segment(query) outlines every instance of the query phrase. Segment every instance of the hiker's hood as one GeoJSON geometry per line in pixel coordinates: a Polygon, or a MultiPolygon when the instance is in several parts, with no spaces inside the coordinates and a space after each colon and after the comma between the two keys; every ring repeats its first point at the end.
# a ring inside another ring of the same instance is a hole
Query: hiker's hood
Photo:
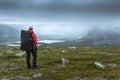
{"type": "Polygon", "coordinates": [[[28,29],[29,32],[33,33],[34,31],[32,29],[28,29]]]}

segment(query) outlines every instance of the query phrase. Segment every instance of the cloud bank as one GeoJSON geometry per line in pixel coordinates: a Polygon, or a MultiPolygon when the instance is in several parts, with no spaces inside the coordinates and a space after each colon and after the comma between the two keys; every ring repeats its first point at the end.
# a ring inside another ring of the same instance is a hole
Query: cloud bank
{"type": "Polygon", "coordinates": [[[20,23],[25,22],[27,23],[31,22],[35,22],[39,23],[42,22],[46,22],[44,23],[50,22],[55,23],[53,22],[69,23],[74,22],[78,23],[91,22],[105,22],[103,21],[111,22],[115,22],[119,21],[120,14],[120,1],[116,0],[0,0],[0,22],[15,22],[13,23],[22,22],[20,23]]]}

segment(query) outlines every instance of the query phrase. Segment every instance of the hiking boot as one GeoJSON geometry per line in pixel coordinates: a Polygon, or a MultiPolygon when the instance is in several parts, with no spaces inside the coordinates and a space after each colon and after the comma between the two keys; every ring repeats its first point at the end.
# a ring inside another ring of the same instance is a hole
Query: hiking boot
{"type": "Polygon", "coordinates": [[[30,69],[31,69],[31,65],[28,65],[27,68],[30,69]]]}
{"type": "Polygon", "coordinates": [[[31,66],[29,66],[28,69],[31,69],[31,66]]]}
{"type": "Polygon", "coordinates": [[[37,67],[37,65],[35,65],[31,68],[36,69],[37,67]]]}
{"type": "Polygon", "coordinates": [[[32,67],[32,69],[37,69],[37,67],[32,67]]]}

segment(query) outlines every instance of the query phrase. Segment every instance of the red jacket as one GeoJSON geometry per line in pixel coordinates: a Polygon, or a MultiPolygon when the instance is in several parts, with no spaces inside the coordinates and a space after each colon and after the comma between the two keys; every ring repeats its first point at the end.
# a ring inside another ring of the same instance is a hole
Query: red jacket
{"type": "Polygon", "coordinates": [[[36,35],[32,29],[30,29],[27,31],[32,33],[32,37],[34,44],[35,47],[38,48],[38,44],[36,35]]]}

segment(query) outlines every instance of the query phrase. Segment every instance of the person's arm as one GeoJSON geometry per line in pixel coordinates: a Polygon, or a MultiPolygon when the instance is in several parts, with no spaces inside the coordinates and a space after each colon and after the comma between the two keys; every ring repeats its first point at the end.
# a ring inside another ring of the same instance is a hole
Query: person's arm
{"type": "Polygon", "coordinates": [[[38,48],[38,44],[36,34],[34,33],[33,32],[32,36],[35,47],[38,48]]]}

